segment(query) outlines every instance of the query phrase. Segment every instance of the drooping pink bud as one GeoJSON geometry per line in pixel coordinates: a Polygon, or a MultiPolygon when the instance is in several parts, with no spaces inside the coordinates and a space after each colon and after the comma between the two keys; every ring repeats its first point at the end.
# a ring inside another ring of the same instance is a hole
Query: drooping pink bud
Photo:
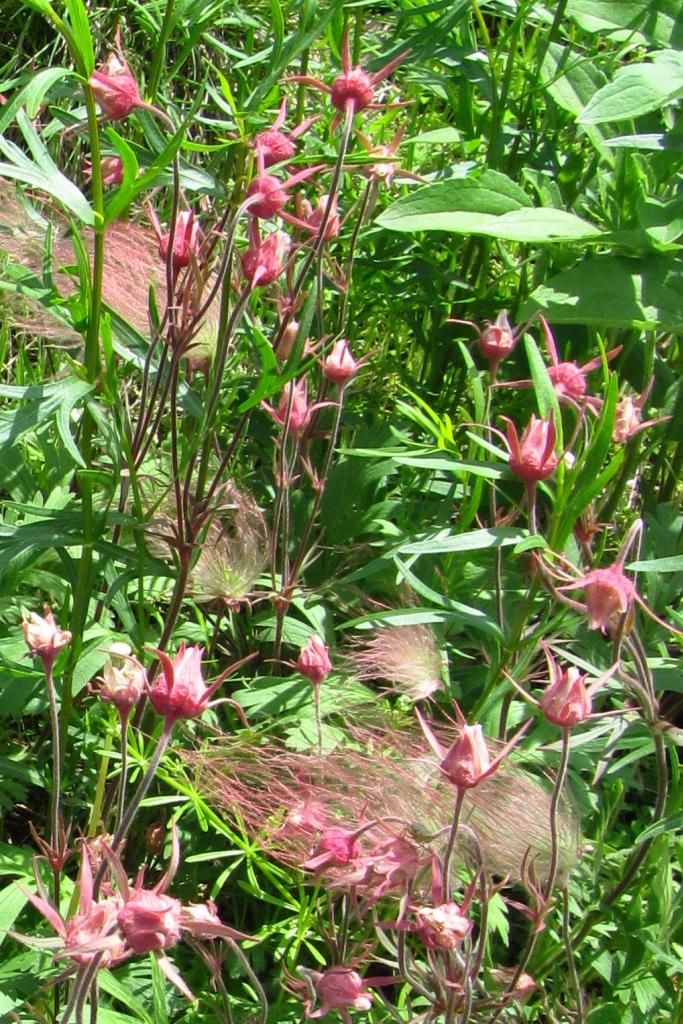
{"type": "Polygon", "coordinates": [[[463,789],[476,787],[488,774],[491,766],[491,760],[481,725],[473,725],[463,724],[460,729],[460,734],[455,742],[446,753],[439,766],[442,773],[458,788],[463,789]]]}
{"type": "MultiPolygon", "coordinates": [[[[117,185],[122,182],[124,174],[124,168],[123,163],[118,156],[109,155],[102,157],[100,163],[102,175],[102,182],[104,186],[113,185],[117,185]]],[[[92,165],[90,161],[86,160],[83,164],[82,169],[84,175],[89,179],[92,175],[92,165]]]]}
{"type": "Polygon", "coordinates": [[[127,944],[134,953],[142,954],[171,947],[180,939],[182,908],[180,901],[164,894],[145,889],[133,889],[129,898],[119,912],[117,918],[118,924],[127,944]]]}
{"type": "Polygon", "coordinates": [[[474,924],[463,912],[460,906],[452,900],[435,907],[421,907],[416,911],[417,930],[422,942],[428,949],[439,948],[452,950],[457,948],[472,930],[474,924]]]}
{"type": "Polygon", "coordinates": [[[207,688],[202,675],[201,662],[204,649],[200,646],[187,647],[183,642],[172,661],[164,652],[157,650],[156,653],[161,663],[162,671],[150,688],[149,698],[156,711],[165,718],[168,728],[181,718],[191,719],[197,717],[205,711],[216,688],[216,684],[207,688]]]}
{"type": "Polygon", "coordinates": [[[556,431],[552,417],[547,421],[533,415],[520,440],[514,423],[508,417],[500,417],[507,423],[507,437],[510,454],[509,466],[512,471],[527,483],[533,483],[547,478],[556,470],[558,458],[555,452],[556,431]]]}
{"type": "MultiPolygon", "coordinates": [[[[173,239],[173,255],[172,260],[173,268],[177,271],[183,269],[189,265],[193,256],[198,254],[198,228],[194,218],[193,211],[181,211],[177,217],[173,239]]],[[[161,259],[165,261],[167,257],[170,238],[170,232],[160,236],[159,241],[159,254],[161,259]]]]}
{"type": "Polygon", "coordinates": [[[357,839],[358,832],[352,832],[341,827],[330,827],[323,832],[314,850],[313,855],[304,862],[302,867],[309,870],[320,870],[332,867],[341,867],[350,863],[358,857],[360,849],[357,839]]]}
{"type": "Polygon", "coordinates": [[[279,426],[284,428],[286,424],[290,432],[294,434],[304,433],[310,422],[313,409],[308,402],[305,381],[290,381],[283,390],[277,409],[275,409],[266,403],[264,405],[279,426]]]}
{"type": "Polygon", "coordinates": [[[272,175],[264,175],[253,180],[247,191],[247,197],[256,199],[249,207],[250,213],[262,219],[270,219],[279,213],[287,201],[287,193],[278,179],[272,175]]]}
{"type": "Polygon", "coordinates": [[[479,344],[482,352],[492,365],[496,365],[503,359],[510,355],[517,343],[519,337],[513,330],[508,319],[507,310],[502,309],[493,324],[485,320],[485,327],[479,331],[479,344]]]}
{"type": "Polygon", "coordinates": [[[352,356],[347,339],[340,339],[334,345],[331,351],[323,362],[323,373],[325,378],[342,387],[358,373],[359,364],[352,356]]]}
{"type": "Polygon", "coordinates": [[[307,1014],[311,1018],[323,1017],[332,1010],[341,1010],[343,1016],[348,1007],[363,1010],[369,1010],[372,1005],[372,999],[367,990],[366,984],[356,970],[339,965],[328,968],[317,976],[314,986],[320,1005],[318,1009],[307,1014]]]}
{"type": "Polygon", "coordinates": [[[114,664],[110,659],[103,668],[102,685],[98,695],[103,702],[113,704],[121,716],[127,716],[140,699],[145,689],[147,681],[146,673],[143,667],[136,659],[125,655],[120,657],[121,665],[114,664]]]}
{"type": "Polygon", "coordinates": [[[576,667],[571,666],[561,671],[554,659],[550,659],[551,683],[545,690],[540,701],[541,710],[549,721],[563,728],[570,728],[585,720],[592,712],[592,703],[585,686],[585,678],[576,667]]]}
{"type": "Polygon", "coordinates": [[[329,648],[318,635],[313,635],[301,650],[296,663],[297,670],[309,679],[314,687],[318,687],[328,676],[332,670],[332,665],[329,655],[329,648]]]}
{"type": "Polygon", "coordinates": [[[621,564],[616,563],[606,568],[592,570],[573,583],[565,585],[559,589],[567,590],[580,588],[584,590],[586,609],[589,620],[589,628],[606,630],[613,616],[626,613],[629,609],[636,594],[635,584],[624,574],[621,564]]]}
{"type": "Polygon", "coordinates": [[[102,67],[91,74],[90,86],[104,116],[113,121],[125,118],[136,108],[144,107],[144,103],[140,95],[137,83],[121,53],[113,53],[102,67]]]}
{"type": "Polygon", "coordinates": [[[25,640],[31,654],[40,657],[47,671],[52,665],[59,652],[71,642],[72,634],[67,630],[63,630],[58,626],[49,606],[44,605],[44,618],[32,611],[27,618],[23,619],[23,629],[25,640]]]}
{"type": "Polygon", "coordinates": [[[250,247],[242,256],[242,267],[243,273],[251,288],[268,285],[274,282],[283,272],[289,251],[290,241],[286,233],[279,231],[273,232],[261,242],[260,238],[257,219],[253,217],[250,230],[250,247]]]}

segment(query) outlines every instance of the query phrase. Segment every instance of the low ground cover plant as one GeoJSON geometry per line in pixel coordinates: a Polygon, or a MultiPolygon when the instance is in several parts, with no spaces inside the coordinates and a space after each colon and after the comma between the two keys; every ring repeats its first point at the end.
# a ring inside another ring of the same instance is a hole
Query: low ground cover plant
{"type": "Polygon", "coordinates": [[[9,1021],[120,1024],[216,1020],[532,1021],[636,1024],[676,1020],[681,1012],[680,592],[683,575],[680,210],[680,20],[675,4],[594,0],[359,4],[93,3],[12,0],[0,49],[1,476],[0,573],[0,1017],[9,1021]]]}

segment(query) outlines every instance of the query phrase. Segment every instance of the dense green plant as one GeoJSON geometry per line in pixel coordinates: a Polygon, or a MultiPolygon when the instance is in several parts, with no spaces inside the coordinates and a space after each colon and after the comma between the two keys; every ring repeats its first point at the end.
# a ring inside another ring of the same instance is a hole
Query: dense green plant
{"type": "Polygon", "coordinates": [[[115,4],[10,0],[0,55],[1,334],[0,729],[0,1016],[16,1021],[164,1021],[369,1014],[378,1020],[654,1022],[681,1014],[679,675],[683,518],[679,510],[683,412],[681,384],[680,21],[676,2],[403,0],[382,4],[231,4],[190,0],[115,4]]]}

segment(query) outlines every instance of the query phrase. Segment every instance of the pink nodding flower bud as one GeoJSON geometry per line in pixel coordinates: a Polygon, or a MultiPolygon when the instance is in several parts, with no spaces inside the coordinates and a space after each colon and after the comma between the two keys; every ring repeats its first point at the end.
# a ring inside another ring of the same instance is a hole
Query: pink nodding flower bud
{"type": "MultiPolygon", "coordinates": [[[[103,185],[117,185],[122,182],[124,175],[124,168],[122,160],[117,156],[110,155],[102,157],[100,163],[103,185]]],[[[92,178],[92,165],[90,161],[86,160],[83,164],[82,169],[84,175],[88,178],[92,178]]]]}
{"type": "Polygon", "coordinates": [[[488,749],[481,725],[477,724],[472,726],[465,723],[461,728],[459,737],[446,753],[439,766],[441,771],[457,788],[464,789],[475,787],[490,774],[491,762],[488,749]]]}
{"type": "Polygon", "coordinates": [[[314,687],[318,687],[329,675],[332,670],[332,664],[329,657],[329,648],[318,635],[313,635],[301,650],[296,665],[297,670],[311,681],[314,687]]]}
{"type": "Polygon", "coordinates": [[[108,660],[103,669],[102,684],[99,694],[100,698],[103,702],[113,704],[121,716],[127,716],[140,699],[146,687],[147,681],[146,673],[142,665],[135,658],[123,656],[123,664],[120,668],[108,660]]]}
{"type": "Polygon", "coordinates": [[[342,387],[358,373],[359,364],[352,356],[347,339],[341,339],[334,344],[332,350],[322,363],[324,377],[341,387],[342,387]]]}
{"type": "Polygon", "coordinates": [[[554,660],[549,659],[551,675],[551,683],[545,690],[540,701],[541,710],[549,721],[563,728],[569,728],[582,722],[591,714],[592,706],[591,699],[585,687],[584,676],[573,665],[562,671],[554,660]]]}
{"type": "Polygon", "coordinates": [[[133,889],[129,898],[119,912],[117,918],[118,924],[127,944],[134,953],[141,954],[170,947],[179,941],[182,919],[182,907],[180,901],[152,890],[140,889],[133,889]]]}
{"type": "Polygon", "coordinates": [[[311,1018],[319,1018],[336,1009],[342,1011],[342,1017],[346,1020],[345,1014],[348,1008],[368,1010],[372,1007],[372,999],[367,990],[366,984],[357,971],[342,965],[337,965],[327,969],[317,976],[314,986],[320,1005],[318,1009],[307,1014],[311,1018]]]}
{"type": "Polygon", "coordinates": [[[310,422],[314,406],[308,404],[306,385],[303,381],[290,381],[283,390],[277,409],[275,409],[266,403],[264,405],[278,425],[284,428],[286,425],[292,434],[301,434],[306,430],[310,422]]]}
{"type": "Polygon", "coordinates": [[[635,585],[624,573],[621,564],[616,563],[606,568],[592,570],[573,583],[562,586],[561,590],[584,589],[586,609],[589,620],[589,628],[605,631],[615,615],[624,614],[629,610],[636,595],[635,585]]]}
{"type": "MultiPolygon", "coordinates": [[[[172,259],[173,267],[176,271],[183,269],[189,265],[193,256],[198,254],[198,230],[192,210],[180,212],[177,218],[173,238],[173,255],[172,259]]],[[[159,255],[161,259],[166,260],[170,238],[170,232],[159,237],[159,255]]]]}
{"type": "Polygon", "coordinates": [[[250,213],[262,219],[269,219],[277,215],[287,202],[287,192],[278,179],[272,175],[262,175],[252,181],[247,191],[247,198],[256,197],[256,201],[249,206],[250,213]]]}
{"type": "Polygon", "coordinates": [[[69,631],[59,628],[49,607],[45,605],[43,618],[34,612],[29,613],[28,618],[23,620],[23,629],[25,640],[31,654],[40,657],[47,670],[51,667],[55,659],[62,649],[70,643],[72,635],[69,631]]]}
{"type": "Polygon", "coordinates": [[[555,470],[559,460],[554,450],[556,434],[553,418],[546,421],[533,415],[520,440],[513,422],[506,417],[502,417],[507,425],[507,438],[510,455],[509,465],[511,470],[527,483],[533,483],[548,478],[555,470]]]}
{"type": "Polygon", "coordinates": [[[321,870],[331,867],[341,867],[350,863],[358,857],[360,849],[357,839],[358,832],[352,832],[341,827],[330,827],[323,832],[310,858],[303,863],[303,868],[310,870],[321,870]]]}
{"type": "Polygon", "coordinates": [[[202,676],[201,662],[204,649],[200,646],[187,647],[182,643],[175,658],[171,660],[164,652],[157,650],[156,653],[161,663],[162,671],[150,688],[149,697],[154,709],[166,719],[167,727],[171,726],[179,719],[184,718],[189,719],[197,717],[205,711],[218,684],[207,687],[202,676]]]}
{"type": "Polygon", "coordinates": [[[284,270],[289,250],[290,242],[289,237],[283,231],[276,231],[267,236],[264,242],[260,240],[257,218],[253,218],[251,223],[249,248],[242,256],[242,271],[251,288],[271,284],[281,275],[284,270]]]}
{"type": "Polygon", "coordinates": [[[498,315],[494,323],[485,321],[486,326],[479,332],[479,345],[483,354],[491,364],[496,365],[504,358],[511,354],[517,343],[518,339],[509,322],[507,312],[504,308],[498,315]]]}
{"type": "Polygon", "coordinates": [[[352,105],[354,113],[364,110],[373,103],[374,85],[372,77],[359,66],[355,66],[339,74],[332,84],[330,96],[330,102],[337,110],[344,111],[348,102],[352,105]]]}
{"type": "Polygon", "coordinates": [[[457,948],[472,930],[474,924],[463,912],[461,908],[457,903],[451,901],[435,907],[421,907],[416,911],[417,931],[425,947],[429,949],[438,948],[453,950],[457,948]]]}
{"type": "Polygon", "coordinates": [[[90,79],[90,86],[104,116],[113,121],[125,118],[136,108],[144,107],[144,103],[140,95],[137,83],[122,55],[114,53],[101,68],[93,72],[90,79]]]}

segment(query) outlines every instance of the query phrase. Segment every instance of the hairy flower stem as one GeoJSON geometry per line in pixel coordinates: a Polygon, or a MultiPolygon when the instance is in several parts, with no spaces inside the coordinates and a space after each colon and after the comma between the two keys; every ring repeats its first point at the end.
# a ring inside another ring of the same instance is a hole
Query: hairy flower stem
{"type": "MultiPolygon", "coordinates": [[[[53,769],[52,786],[50,800],[50,845],[56,856],[60,846],[60,809],[61,787],[61,768],[62,762],[60,738],[60,722],[54,681],[52,663],[46,660],[44,664],[50,712],[53,752],[53,769]]],[[[53,888],[55,905],[59,908],[60,892],[60,879],[61,869],[56,863],[53,867],[53,888]]]]}
{"type": "Polygon", "coordinates": [[[550,899],[556,878],[559,855],[558,812],[563,787],[566,779],[570,750],[570,729],[565,727],[562,731],[562,745],[560,765],[555,780],[550,809],[550,822],[551,854],[545,891],[544,895],[546,902],[550,899]]]}
{"type": "MultiPolygon", "coordinates": [[[[111,853],[117,853],[126,837],[142,801],[147,794],[169,742],[172,729],[172,726],[166,725],[159,739],[147,769],[122,818],[119,823],[110,845],[111,853]]],[[[107,867],[107,862],[103,860],[99,868],[93,884],[93,898],[96,899],[107,867]]]]}
{"type": "Polygon", "coordinates": [[[569,920],[569,893],[568,888],[565,884],[562,891],[563,900],[562,929],[563,941],[569,968],[576,996],[575,1024],[583,1024],[584,1016],[583,994],[576,964],[570,935],[569,920]]]}
{"type": "Polygon", "coordinates": [[[129,717],[129,711],[121,712],[121,758],[120,777],[117,801],[117,813],[115,831],[118,831],[123,821],[125,814],[127,787],[128,753],[127,745],[128,741],[129,717]]]}
{"type": "Polygon", "coordinates": [[[318,753],[322,758],[323,749],[322,726],[320,696],[320,684],[313,686],[314,692],[314,697],[315,717],[317,740],[318,753]]]}
{"type": "Polygon", "coordinates": [[[343,333],[346,321],[346,316],[350,290],[350,286],[353,270],[357,240],[365,218],[373,183],[371,178],[369,178],[364,189],[354,227],[351,235],[346,263],[346,288],[341,294],[338,319],[338,333],[343,333]]]}
{"type": "Polygon", "coordinates": [[[448,842],[442,863],[443,885],[443,902],[448,902],[451,898],[451,863],[454,849],[459,827],[461,815],[465,794],[465,789],[459,786],[456,790],[456,797],[453,816],[449,836],[448,842]]]}
{"type": "Polygon", "coordinates": [[[354,117],[353,106],[347,103],[341,144],[334,169],[327,203],[321,221],[315,243],[304,260],[297,277],[290,292],[290,309],[282,319],[279,328],[272,342],[273,350],[277,352],[281,342],[283,335],[294,315],[295,300],[301,291],[308,275],[310,268],[324,246],[327,224],[332,213],[339,189],[339,185],[343,171],[343,166],[350,140],[354,117]]]}

